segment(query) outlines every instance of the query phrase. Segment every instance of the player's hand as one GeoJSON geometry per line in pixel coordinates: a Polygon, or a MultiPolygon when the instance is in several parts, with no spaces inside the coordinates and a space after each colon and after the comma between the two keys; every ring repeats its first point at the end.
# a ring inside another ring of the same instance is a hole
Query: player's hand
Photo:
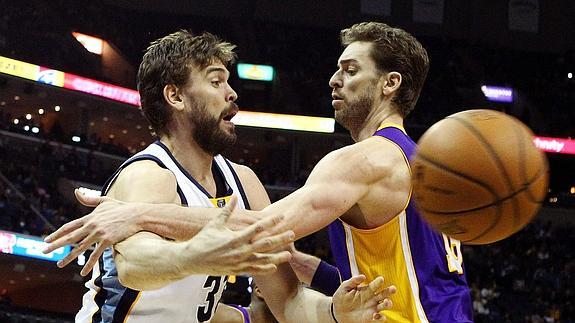
{"type": "Polygon", "coordinates": [[[190,271],[194,273],[206,273],[212,275],[240,274],[263,275],[272,273],[277,270],[277,265],[289,261],[291,255],[289,251],[275,251],[279,248],[286,249],[288,244],[293,242],[295,235],[293,231],[289,230],[273,235],[255,238],[257,234],[272,228],[280,223],[283,217],[282,215],[269,216],[239,231],[231,231],[226,225],[237,202],[235,194],[226,206],[215,219],[211,220],[198,234],[188,241],[186,250],[187,256],[186,263],[190,271]]]}
{"type": "Polygon", "coordinates": [[[362,284],[366,278],[364,275],[359,275],[343,282],[333,296],[333,307],[335,317],[339,323],[353,322],[354,323],[381,321],[385,321],[386,317],[381,312],[392,307],[392,301],[388,298],[397,291],[394,285],[384,288],[384,278],[378,277],[368,284],[362,284]]]}
{"type": "Polygon", "coordinates": [[[67,245],[77,245],[66,257],[58,262],[58,267],[63,267],[67,265],[93,245],[97,243],[97,247],[91,254],[88,260],[81,271],[81,275],[85,276],[90,272],[105,249],[133,235],[141,230],[138,224],[137,218],[143,213],[137,209],[142,207],[142,203],[126,203],[107,197],[90,197],[76,189],[74,193],[78,201],[82,204],[89,207],[97,207],[91,213],[64,225],[43,240],[49,244],[42,252],[47,253],[67,245]]]}

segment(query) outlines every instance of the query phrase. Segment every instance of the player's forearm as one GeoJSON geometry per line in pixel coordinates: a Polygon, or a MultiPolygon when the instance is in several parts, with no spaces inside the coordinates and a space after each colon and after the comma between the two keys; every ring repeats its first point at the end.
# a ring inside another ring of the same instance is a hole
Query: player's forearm
{"type": "Polygon", "coordinates": [[[266,303],[279,322],[293,322],[297,323],[306,322],[332,322],[330,312],[331,298],[320,293],[309,289],[300,284],[294,272],[288,264],[283,264],[278,267],[278,271],[272,275],[260,276],[256,277],[256,282],[264,296],[266,303]]]}
{"type": "Polygon", "coordinates": [[[138,207],[138,211],[141,215],[138,220],[140,228],[144,231],[152,232],[160,236],[171,239],[181,241],[190,239],[195,235],[212,219],[220,212],[217,208],[191,207],[180,206],[175,204],[161,204],[141,203],[138,207]]]}
{"type": "Polygon", "coordinates": [[[300,286],[297,293],[293,298],[286,301],[285,310],[285,322],[291,323],[312,322],[322,322],[330,323],[334,322],[331,313],[331,298],[313,290],[300,286]]]}
{"type": "Polygon", "coordinates": [[[305,187],[278,201],[265,208],[263,211],[266,216],[274,214],[284,214],[283,221],[285,225],[282,227],[295,231],[296,240],[318,231],[325,227],[336,219],[347,210],[340,202],[341,198],[337,198],[329,195],[329,193],[322,192],[320,197],[318,193],[319,188],[311,187],[305,187]]]}
{"type": "Polygon", "coordinates": [[[115,245],[115,261],[119,279],[122,285],[137,290],[152,290],[161,288],[172,282],[188,276],[194,273],[185,255],[190,254],[188,242],[173,242],[160,239],[153,239],[143,238],[131,240],[129,239],[115,245]]]}

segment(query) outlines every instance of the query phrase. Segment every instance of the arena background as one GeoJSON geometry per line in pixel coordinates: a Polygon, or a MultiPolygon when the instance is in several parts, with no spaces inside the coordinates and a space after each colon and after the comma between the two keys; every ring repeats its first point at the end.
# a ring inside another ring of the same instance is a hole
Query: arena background
{"type": "MultiPolygon", "coordinates": [[[[135,73],[144,49],[154,39],[183,28],[196,32],[210,31],[238,45],[239,62],[272,66],[275,72],[271,82],[241,79],[233,68],[231,81],[238,94],[241,111],[332,118],[331,93],[327,83],[341,50],[338,41],[338,30],[359,21],[376,20],[406,29],[420,39],[430,54],[432,68],[415,111],[406,120],[407,133],[417,138],[435,122],[455,112],[472,108],[499,109],[520,119],[532,128],[549,160],[551,180],[548,197],[536,221],[508,240],[486,246],[463,247],[477,322],[575,322],[574,295],[575,147],[575,83],[575,3],[568,0],[547,1],[533,0],[289,0],[132,1],[2,0],[0,4],[0,317],[0,322],[72,322],[85,289],[77,264],[58,270],[53,261],[34,258],[42,245],[33,239],[44,236],[64,223],[90,211],[75,203],[71,189],[78,186],[97,189],[119,164],[132,153],[151,142],[146,123],[133,101],[135,73]],[[102,54],[90,53],[74,36],[73,31],[103,39],[102,54]]],[[[333,133],[238,126],[239,143],[225,154],[232,160],[253,167],[275,201],[301,185],[317,161],[329,151],[352,143],[345,131],[336,125],[333,133]]],[[[299,241],[297,247],[331,262],[325,231],[299,241]]],[[[247,278],[240,277],[230,285],[223,301],[248,304],[247,278]]],[[[246,124],[253,124],[259,115],[246,116],[246,124]]],[[[270,126],[282,125],[286,121],[274,122],[270,126]]]]}

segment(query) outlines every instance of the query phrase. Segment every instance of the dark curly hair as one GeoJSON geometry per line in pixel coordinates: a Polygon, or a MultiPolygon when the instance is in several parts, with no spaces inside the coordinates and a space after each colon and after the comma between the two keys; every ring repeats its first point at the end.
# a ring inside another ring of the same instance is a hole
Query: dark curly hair
{"type": "Polygon", "coordinates": [[[164,99],[163,90],[166,85],[171,84],[178,86],[186,85],[192,66],[204,68],[216,60],[220,61],[226,66],[233,64],[236,58],[234,50],[236,46],[223,41],[213,34],[205,32],[197,36],[186,30],[181,30],[152,42],[145,52],[137,74],[138,91],[141,97],[141,111],[149,122],[153,136],[168,135],[167,126],[171,119],[172,113],[164,99]]]}

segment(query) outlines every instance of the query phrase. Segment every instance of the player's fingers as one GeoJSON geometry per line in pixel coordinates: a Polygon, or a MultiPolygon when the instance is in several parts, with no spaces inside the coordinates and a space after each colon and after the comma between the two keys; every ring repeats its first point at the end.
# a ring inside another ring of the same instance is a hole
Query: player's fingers
{"type": "Polygon", "coordinates": [[[391,285],[381,291],[381,295],[382,295],[387,298],[396,293],[397,289],[394,285],[391,285]]]}
{"type": "Polygon", "coordinates": [[[391,309],[393,305],[393,303],[389,298],[385,298],[385,299],[381,301],[378,303],[376,308],[378,312],[381,311],[391,309]]]}
{"type": "Polygon", "coordinates": [[[366,276],[364,275],[357,275],[345,281],[341,284],[341,288],[343,288],[345,292],[349,292],[355,289],[362,283],[366,280],[366,276]]]}
{"type": "Polygon", "coordinates": [[[85,219],[83,218],[79,218],[63,225],[57,230],[46,237],[44,238],[44,242],[50,243],[59,238],[79,228],[83,225],[85,219]]]}
{"type": "Polygon", "coordinates": [[[79,203],[80,203],[85,206],[90,207],[95,207],[99,205],[101,203],[109,199],[108,197],[102,196],[89,196],[78,189],[74,189],[74,194],[79,203]]]}
{"type": "Polygon", "coordinates": [[[61,260],[57,262],[57,267],[62,268],[66,266],[79,256],[81,254],[87,250],[91,245],[92,244],[86,243],[82,243],[75,248],[67,255],[61,260]]]}
{"type": "Polygon", "coordinates": [[[220,212],[214,221],[214,224],[219,225],[224,225],[227,221],[231,215],[237,204],[237,199],[236,195],[232,195],[228,204],[223,208],[222,208],[220,212]]]}
{"type": "Polygon", "coordinates": [[[383,289],[384,285],[384,281],[383,277],[379,276],[370,282],[368,286],[371,291],[375,294],[380,293],[383,289]]]}
{"type": "Polygon", "coordinates": [[[252,242],[251,252],[267,252],[276,249],[280,247],[285,246],[293,241],[295,237],[295,235],[293,231],[290,230],[283,233],[276,235],[268,237],[264,237],[258,240],[252,242]]]}
{"type": "Polygon", "coordinates": [[[264,275],[271,274],[277,271],[277,266],[273,264],[266,264],[264,265],[252,265],[245,267],[242,271],[243,274],[247,274],[256,276],[259,275],[264,275]]]}
{"type": "MultiPolygon", "coordinates": [[[[276,214],[278,215],[269,216],[262,218],[252,225],[251,225],[243,230],[242,235],[251,239],[254,238],[259,240],[263,237],[269,236],[268,231],[264,234],[260,234],[267,230],[277,227],[279,223],[281,223],[284,217],[282,214],[276,214]]],[[[277,232],[276,235],[282,232],[277,232]]]]}
{"type": "Polygon", "coordinates": [[[108,246],[107,246],[103,244],[98,244],[96,249],[92,252],[88,260],[82,269],[80,273],[83,276],[85,276],[91,271],[98,260],[108,246]]]}
{"type": "Polygon", "coordinates": [[[43,253],[49,253],[60,248],[64,246],[73,244],[78,243],[84,239],[88,235],[84,230],[80,229],[72,232],[66,235],[59,238],[51,243],[42,250],[43,253]]]}
{"type": "Polygon", "coordinates": [[[385,322],[387,320],[385,316],[378,312],[377,312],[373,314],[372,319],[372,320],[381,322],[385,322]]]}
{"type": "Polygon", "coordinates": [[[287,262],[291,259],[292,254],[288,251],[281,251],[283,252],[271,253],[255,253],[254,256],[249,258],[250,264],[256,265],[275,264],[279,264],[287,262]]]}

